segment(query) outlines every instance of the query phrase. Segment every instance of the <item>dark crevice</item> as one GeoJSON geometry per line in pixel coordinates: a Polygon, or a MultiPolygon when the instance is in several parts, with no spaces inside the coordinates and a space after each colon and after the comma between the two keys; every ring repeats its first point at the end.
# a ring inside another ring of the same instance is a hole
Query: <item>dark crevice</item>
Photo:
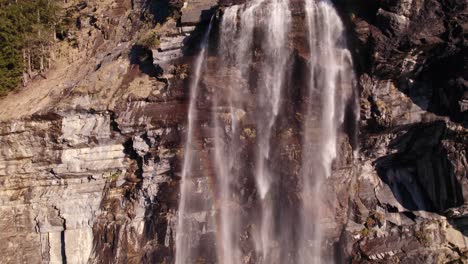
{"type": "Polygon", "coordinates": [[[111,111],[110,112],[110,125],[111,131],[114,131],[120,134],[122,134],[122,132],[116,120],[116,116],[115,112],[111,111]]]}
{"type": "Polygon", "coordinates": [[[133,139],[130,138],[123,144],[124,148],[124,153],[131,159],[135,161],[136,161],[137,167],[135,174],[137,177],[141,179],[143,174],[143,158],[138,155],[138,154],[133,147],[133,139]]]}
{"type": "Polygon", "coordinates": [[[63,264],[67,264],[67,261],[65,248],[66,244],[65,246],[65,229],[63,232],[62,230],[60,234],[61,244],[61,250],[62,262],[63,264]]]}
{"type": "Polygon", "coordinates": [[[130,63],[133,65],[138,65],[141,72],[151,77],[156,78],[162,74],[162,69],[158,66],[153,64],[153,55],[152,50],[145,46],[136,44],[136,45],[132,46],[131,50],[129,54],[130,63]]]}
{"type": "Polygon", "coordinates": [[[414,221],[416,220],[416,215],[413,213],[409,211],[405,211],[401,213],[403,214],[410,219],[414,221]]]}
{"type": "Polygon", "coordinates": [[[179,18],[181,14],[180,11],[183,5],[184,1],[172,0],[159,0],[155,1],[154,0],[150,1],[146,1],[144,6],[145,12],[142,13],[141,20],[150,20],[155,25],[159,23],[161,24],[165,22],[168,17],[179,18]]]}

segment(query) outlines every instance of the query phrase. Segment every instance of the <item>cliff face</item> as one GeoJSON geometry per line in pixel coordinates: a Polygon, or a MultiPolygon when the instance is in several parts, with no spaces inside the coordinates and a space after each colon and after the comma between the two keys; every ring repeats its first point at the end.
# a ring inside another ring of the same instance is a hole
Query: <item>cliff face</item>
{"type": "MultiPolygon", "coordinates": [[[[0,237],[5,243],[0,244],[0,253],[5,263],[85,263],[89,260],[93,263],[166,263],[173,261],[178,192],[182,159],[192,55],[206,24],[206,11],[216,4],[212,1],[190,1],[181,12],[183,25],[174,20],[183,4],[178,1],[143,2],[120,0],[110,0],[83,4],[70,3],[69,9],[79,22],[72,35],[77,44],[57,43],[56,67],[46,74],[47,79],[38,80],[0,100],[0,183],[0,237]],[[147,29],[140,18],[149,12],[160,23],[161,45],[153,51],[135,44],[140,33],[147,29]]],[[[340,160],[334,163],[334,173],[325,186],[331,195],[330,204],[338,214],[326,218],[330,224],[329,241],[340,253],[340,261],[394,263],[431,263],[466,260],[468,245],[466,200],[468,196],[467,125],[467,9],[465,1],[406,0],[382,1],[370,3],[335,3],[348,27],[350,44],[356,68],[361,110],[357,141],[353,140],[355,127],[348,125],[341,136],[340,160]],[[360,154],[354,159],[353,148],[360,154]]],[[[307,52],[304,36],[302,1],[291,1],[294,20],[290,47],[295,53],[293,60],[299,83],[307,52]]],[[[216,89],[222,81],[209,74],[201,81],[205,90],[216,89]]],[[[211,49],[209,65],[216,65],[216,51],[211,49]]],[[[233,1],[221,1],[220,6],[229,5],[233,1]]],[[[216,29],[211,42],[216,42],[216,29]]]]}
{"type": "Polygon", "coordinates": [[[361,89],[360,162],[361,172],[357,179],[357,194],[351,199],[353,208],[345,235],[348,245],[348,249],[357,261],[410,262],[434,263],[466,258],[466,214],[464,208],[467,195],[467,127],[466,96],[467,91],[466,46],[467,9],[465,1],[381,1],[369,6],[347,6],[353,13],[349,21],[359,76],[359,85],[361,89]],[[351,239],[353,231],[359,228],[355,223],[365,223],[360,235],[351,239]]]}
{"type": "MultiPolygon", "coordinates": [[[[162,261],[157,255],[167,255],[172,243],[171,220],[177,207],[177,168],[175,160],[179,160],[180,128],[185,122],[186,114],[184,79],[186,66],[174,66],[162,76],[152,62],[151,52],[133,44],[143,26],[140,17],[146,12],[153,12],[152,8],[169,11],[172,3],[154,7],[147,3],[124,1],[102,1],[82,3],[71,2],[68,10],[77,20],[78,27],[70,33],[72,41],[57,43],[56,68],[45,74],[47,79],[36,81],[1,100],[0,169],[1,187],[1,237],[5,241],[0,248],[3,263],[87,263],[88,259],[96,263],[162,261]]],[[[169,34],[174,31],[181,36],[173,21],[168,21],[163,29],[169,34]]]]}

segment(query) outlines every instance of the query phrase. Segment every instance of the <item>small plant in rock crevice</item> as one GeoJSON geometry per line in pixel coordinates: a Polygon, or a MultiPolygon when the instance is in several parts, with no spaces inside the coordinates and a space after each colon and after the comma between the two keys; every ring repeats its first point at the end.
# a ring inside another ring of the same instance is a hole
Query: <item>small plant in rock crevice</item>
{"type": "Polygon", "coordinates": [[[122,173],[122,171],[118,170],[114,172],[111,172],[108,178],[112,181],[113,181],[117,180],[122,173]]]}
{"type": "Polygon", "coordinates": [[[160,39],[159,34],[155,31],[150,31],[145,34],[137,40],[136,44],[139,45],[143,46],[149,49],[158,48],[160,45],[160,39]]]}
{"type": "Polygon", "coordinates": [[[364,228],[360,231],[361,236],[364,237],[368,237],[370,233],[370,230],[366,227],[364,228]]]}
{"type": "Polygon", "coordinates": [[[415,233],[414,234],[417,240],[426,247],[429,247],[431,243],[431,237],[427,232],[423,230],[418,230],[420,231],[415,231],[415,233]]]}

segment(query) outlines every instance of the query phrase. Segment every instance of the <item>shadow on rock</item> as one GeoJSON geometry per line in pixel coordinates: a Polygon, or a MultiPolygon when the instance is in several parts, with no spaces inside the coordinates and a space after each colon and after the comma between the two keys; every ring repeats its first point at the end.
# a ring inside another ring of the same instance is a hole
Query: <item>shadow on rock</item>
{"type": "Polygon", "coordinates": [[[430,124],[425,124],[411,128],[400,135],[393,141],[389,147],[396,150],[396,153],[382,157],[376,161],[377,172],[382,181],[388,185],[392,191],[394,196],[402,206],[411,211],[416,211],[421,210],[443,214],[447,209],[460,206],[464,203],[461,181],[464,181],[463,172],[458,173],[453,165],[462,162],[457,156],[449,155],[448,150],[450,147],[445,144],[444,139],[451,136],[451,132],[446,126],[444,122],[437,122],[430,124]]]}
{"type": "Polygon", "coordinates": [[[162,73],[162,69],[158,66],[153,64],[153,55],[151,50],[144,46],[140,45],[134,45],[131,49],[130,53],[129,54],[130,63],[133,65],[138,65],[141,71],[142,72],[150,76],[151,77],[157,77],[162,73]]]}
{"type": "Polygon", "coordinates": [[[152,15],[154,25],[155,24],[159,23],[161,24],[165,22],[167,18],[172,16],[177,19],[180,15],[180,9],[182,8],[184,1],[178,0],[160,0],[154,1],[146,1],[144,6],[148,13],[152,15]]]}
{"type": "MultiPolygon", "coordinates": [[[[184,39],[184,47],[182,51],[184,56],[193,56],[199,52],[201,48],[201,43],[203,42],[203,38],[205,34],[208,29],[211,19],[213,19],[213,26],[210,33],[209,38],[209,43],[208,47],[210,53],[214,51],[216,45],[211,45],[217,42],[219,28],[218,27],[220,23],[219,17],[215,15],[218,10],[218,6],[214,6],[206,10],[202,10],[196,24],[194,24],[195,28],[193,32],[188,37],[184,39]]],[[[193,25],[189,23],[188,26],[193,25]]]]}
{"type": "Polygon", "coordinates": [[[426,110],[440,116],[448,116],[453,122],[462,123],[466,128],[468,125],[468,82],[463,76],[467,75],[464,62],[468,57],[468,49],[462,49],[451,46],[447,44],[442,44],[441,46],[433,50],[430,56],[427,56],[423,65],[418,66],[417,63],[414,71],[400,80],[400,83],[397,88],[411,98],[414,103],[426,110]]]}

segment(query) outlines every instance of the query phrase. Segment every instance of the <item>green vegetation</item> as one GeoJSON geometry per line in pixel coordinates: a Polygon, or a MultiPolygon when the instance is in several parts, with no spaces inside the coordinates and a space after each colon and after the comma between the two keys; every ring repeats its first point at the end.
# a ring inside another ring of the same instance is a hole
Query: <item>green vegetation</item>
{"type": "Polygon", "coordinates": [[[139,45],[140,45],[149,49],[156,48],[158,48],[160,44],[160,41],[158,32],[155,30],[151,30],[138,39],[136,44],[139,45]]]}
{"type": "Polygon", "coordinates": [[[369,236],[370,230],[366,227],[367,228],[363,228],[360,232],[363,237],[365,237],[369,236]]]}
{"type": "Polygon", "coordinates": [[[35,72],[39,73],[49,66],[48,60],[50,52],[49,49],[54,38],[55,31],[57,6],[55,0],[0,0],[0,96],[17,87],[21,80],[22,75],[30,76],[35,72]]]}
{"type": "Polygon", "coordinates": [[[415,236],[419,242],[425,246],[425,247],[429,247],[431,244],[431,238],[430,234],[428,234],[426,230],[421,229],[420,231],[415,231],[415,236]]]}
{"type": "Polygon", "coordinates": [[[122,173],[122,171],[118,170],[114,172],[111,172],[108,178],[112,181],[113,181],[117,180],[122,173]]]}

